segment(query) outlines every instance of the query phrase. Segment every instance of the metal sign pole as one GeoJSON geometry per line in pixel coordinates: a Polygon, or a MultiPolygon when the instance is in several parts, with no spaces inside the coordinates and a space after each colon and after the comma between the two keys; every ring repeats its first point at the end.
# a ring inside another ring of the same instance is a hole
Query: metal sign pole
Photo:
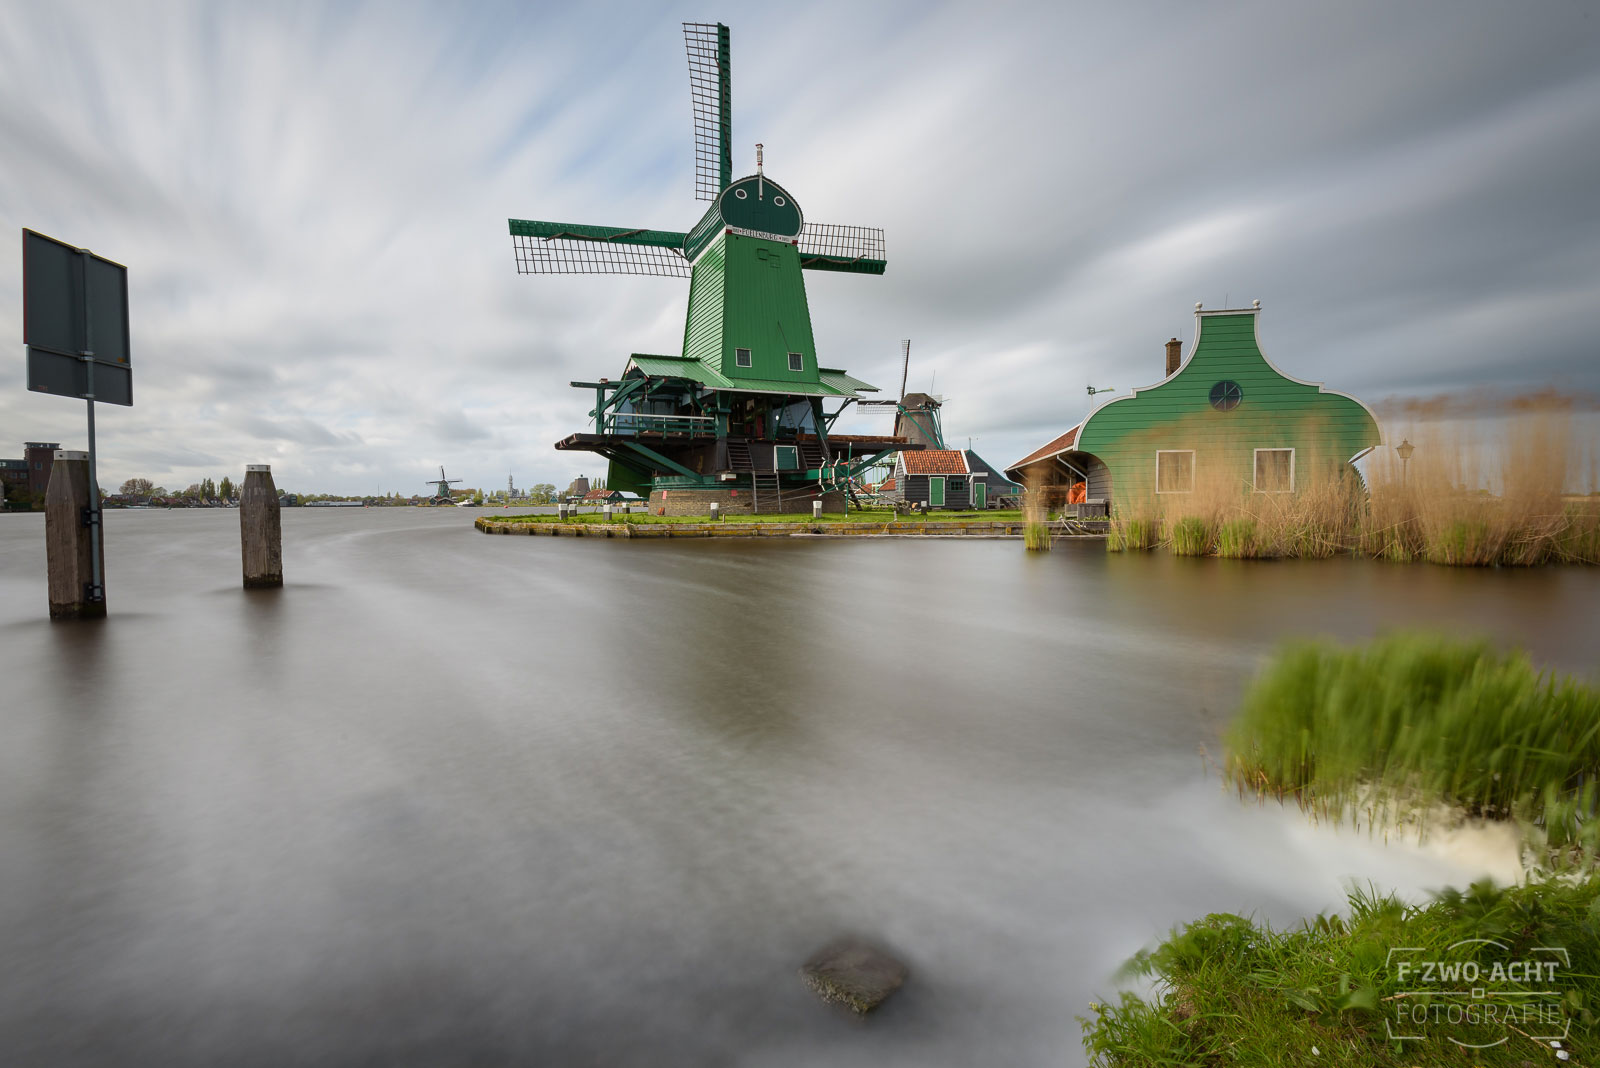
{"type": "Polygon", "coordinates": [[[88,271],[89,252],[81,249],[80,261],[84,274],[84,298],[85,350],[80,354],[86,370],[86,389],[88,448],[88,466],[90,502],[84,518],[90,528],[91,548],[91,585],[86,599],[96,603],[104,600],[104,587],[102,569],[101,521],[102,517],[97,475],[97,461],[94,413],[94,346],[92,309],[88,271]]]}

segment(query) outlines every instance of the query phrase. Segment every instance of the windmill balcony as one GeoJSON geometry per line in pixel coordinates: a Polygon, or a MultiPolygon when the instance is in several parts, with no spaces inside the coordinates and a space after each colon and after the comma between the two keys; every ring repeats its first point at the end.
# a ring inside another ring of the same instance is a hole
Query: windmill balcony
{"type": "Polygon", "coordinates": [[[607,411],[604,416],[600,433],[627,436],[649,435],[654,436],[716,437],[716,417],[607,411]]]}

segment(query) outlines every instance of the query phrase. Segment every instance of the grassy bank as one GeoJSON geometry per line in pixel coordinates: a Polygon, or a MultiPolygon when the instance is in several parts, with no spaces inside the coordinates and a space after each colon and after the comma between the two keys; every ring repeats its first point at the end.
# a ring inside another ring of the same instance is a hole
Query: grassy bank
{"type": "MultiPolygon", "coordinates": [[[[925,516],[918,514],[898,514],[887,511],[855,511],[848,513],[822,513],[821,522],[832,523],[848,522],[885,524],[898,521],[934,522],[985,521],[1003,522],[1019,520],[1021,513],[1017,511],[986,510],[959,512],[931,511],[925,516]]],[[[497,516],[490,513],[489,517],[498,522],[589,524],[607,522],[601,513],[587,512],[571,516],[564,520],[557,515],[539,514],[497,516]]],[[[639,513],[625,515],[618,511],[609,522],[645,525],[678,524],[703,524],[711,521],[709,516],[661,516],[639,513]]],[[[804,524],[813,522],[813,516],[807,512],[791,514],[729,515],[724,517],[726,522],[747,523],[779,523],[804,524]]]]}
{"type": "Polygon", "coordinates": [[[1408,1068],[1412,1065],[1511,1068],[1563,1062],[1548,1037],[1565,1034],[1560,1044],[1572,1064],[1592,1064],[1593,1008],[1600,1003],[1599,883],[1538,883],[1503,890],[1480,884],[1463,893],[1447,891],[1425,906],[1408,906],[1393,898],[1353,893],[1346,916],[1323,916],[1294,930],[1276,931],[1237,915],[1215,914],[1183,928],[1129,966],[1155,983],[1148,998],[1125,993],[1114,1003],[1093,1005],[1083,1023],[1085,1048],[1097,1068],[1148,1066],[1338,1066],[1342,1068],[1408,1068]],[[1471,960],[1487,975],[1496,963],[1531,960],[1554,963],[1536,982],[1485,981],[1475,1023],[1465,1012],[1474,1005],[1471,995],[1450,996],[1455,985],[1425,981],[1425,961],[1456,968],[1471,960]],[[1488,1005],[1534,1010],[1511,1020],[1486,1018],[1488,1005]],[[1398,1042],[1390,1034],[1419,1036],[1398,1042]]]}
{"type": "Polygon", "coordinates": [[[1539,673],[1522,654],[1500,654],[1482,645],[1423,635],[1401,633],[1353,650],[1309,642],[1287,646],[1254,682],[1225,738],[1225,776],[1241,793],[1292,799],[1321,818],[1362,820],[1371,826],[1392,826],[1441,805],[1470,817],[1516,821],[1523,827],[1535,864],[1589,865],[1600,852],[1600,834],[1593,819],[1596,777],[1600,772],[1600,693],[1579,683],[1539,673]]]}

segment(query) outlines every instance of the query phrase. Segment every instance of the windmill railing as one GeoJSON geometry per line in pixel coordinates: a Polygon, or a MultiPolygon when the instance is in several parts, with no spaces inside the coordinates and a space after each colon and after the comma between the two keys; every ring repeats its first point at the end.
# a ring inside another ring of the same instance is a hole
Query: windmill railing
{"type": "Polygon", "coordinates": [[[607,412],[604,421],[604,432],[616,434],[635,434],[642,433],[663,434],[714,435],[716,430],[716,417],[622,412],[607,412]]]}

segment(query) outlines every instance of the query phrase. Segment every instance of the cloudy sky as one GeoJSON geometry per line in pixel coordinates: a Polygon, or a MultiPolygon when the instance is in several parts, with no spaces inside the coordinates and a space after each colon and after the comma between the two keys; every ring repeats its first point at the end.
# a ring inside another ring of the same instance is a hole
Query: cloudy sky
{"type": "MultiPolygon", "coordinates": [[[[696,220],[683,19],[731,23],[736,174],[752,170],[754,141],[811,220],[884,227],[891,264],[882,278],[807,273],[819,356],[891,390],[897,384],[899,339],[913,338],[911,384],[946,395],[946,433],[1003,465],[1082,418],[1088,383],[1125,390],[1158,380],[1167,337],[1193,338],[1193,305],[1263,305],[1262,341],[1281,368],[1373,400],[1473,389],[1600,388],[1600,6],[1587,0],[1277,3],[958,4],[849,2],[721,8],[670,4],[0,2],[0,229],[36,228],[129,266],[136,406],[99,409],[103,483],[140,475],[175,488],[268,461],[280,486],[305,492],[417,492],[440,463],[473,486],[562,482],[601,465],[550,444],[583,425],[592,397],[566,383],[620,371],[629,352],[678,352],[688,284],[667,278],[517,276],[506,217],[685,230],[696,220]]],[[[0,455],[16,455],[24,438],[83,446],[82,404],[24,390],[18,246],[0,260],[0,334],[14,346],[0,366],[0,455]]]]}

